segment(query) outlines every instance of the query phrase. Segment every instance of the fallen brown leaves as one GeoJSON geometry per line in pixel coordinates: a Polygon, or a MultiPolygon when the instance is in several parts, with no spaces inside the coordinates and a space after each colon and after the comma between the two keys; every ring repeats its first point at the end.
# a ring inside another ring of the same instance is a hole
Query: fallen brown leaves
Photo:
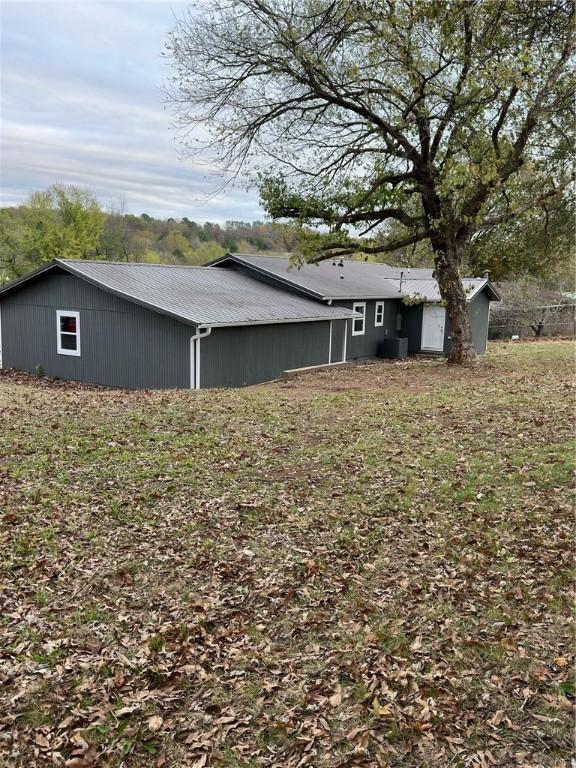
{"type": "Polygon", "coordinates": [[[246,768],[452,766],[567,767],[572,745],[573,701],[573,509],[571,501],[571,345],[557,344],[499,346],[475,371],[454,373],[441,363],[377,364],[305,375],[305,387],[295,381],[235,392],[118,392],[0,378],[0,551],[0,766],[178,766],[246,768]]]}

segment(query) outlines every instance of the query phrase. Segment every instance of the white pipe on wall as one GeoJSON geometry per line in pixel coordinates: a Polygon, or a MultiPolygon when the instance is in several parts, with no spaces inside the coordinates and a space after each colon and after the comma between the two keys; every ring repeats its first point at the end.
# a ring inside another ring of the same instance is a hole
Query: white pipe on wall
{"type": "Polygon", "coordinates": [[[190,389],[200,389],[200,345],[201,339],[209,336],[212,331],[212,327],[202,328],[199,327],[197,331],[190,339],[190,389]]]}

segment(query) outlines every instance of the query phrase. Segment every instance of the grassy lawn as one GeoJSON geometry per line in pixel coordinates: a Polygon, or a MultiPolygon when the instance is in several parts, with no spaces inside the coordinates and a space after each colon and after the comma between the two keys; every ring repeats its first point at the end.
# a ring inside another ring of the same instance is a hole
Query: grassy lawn
{"type": "Polygon", "coordinates": [[[569,341],[494,345],[475,371],[450,370],[443,362],[376,363],[303,375],[299,379],[241,390],[190,392],[120,392],[0,378],[0,766],[181,766],[262,767],[568,766],[572,750],[574,625],[573,620],[573,346],[569,341]]]}

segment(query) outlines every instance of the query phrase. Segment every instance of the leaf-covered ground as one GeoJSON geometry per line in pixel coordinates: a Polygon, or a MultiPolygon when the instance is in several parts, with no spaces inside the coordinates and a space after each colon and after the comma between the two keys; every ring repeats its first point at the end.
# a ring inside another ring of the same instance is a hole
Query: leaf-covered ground
{"type": "Polygon", "coordinates": [[[0,766],[174,766],[263,767],[568,766],[573,745],[573,507],[572,503],[573,345],[569,342],[494,345],[475,371],[450,370],[443,362],[375,363],[309,374],[285,382],[236,391],[174,392],[126,392],[85,388],[8,375],[0,376],[0,766]]]}

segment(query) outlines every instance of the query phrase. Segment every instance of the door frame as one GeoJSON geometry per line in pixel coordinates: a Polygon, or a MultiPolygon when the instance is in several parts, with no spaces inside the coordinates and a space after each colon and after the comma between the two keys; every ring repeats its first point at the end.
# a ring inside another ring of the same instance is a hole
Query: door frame
{"type": "Polygon", "coordinates": [[[421,339],[421,351],[440,352],[444,352],[444,343],[446,327],[446,312],[445,307],[435,304],[424,304],[423,309],[422,316],[421,339]],[[442,336],[440,347],[424,346],[424,336],[426,325],[426,319],[427,311],[432,309],[437,310],[441,310],[443,315],[442,336]]]}

